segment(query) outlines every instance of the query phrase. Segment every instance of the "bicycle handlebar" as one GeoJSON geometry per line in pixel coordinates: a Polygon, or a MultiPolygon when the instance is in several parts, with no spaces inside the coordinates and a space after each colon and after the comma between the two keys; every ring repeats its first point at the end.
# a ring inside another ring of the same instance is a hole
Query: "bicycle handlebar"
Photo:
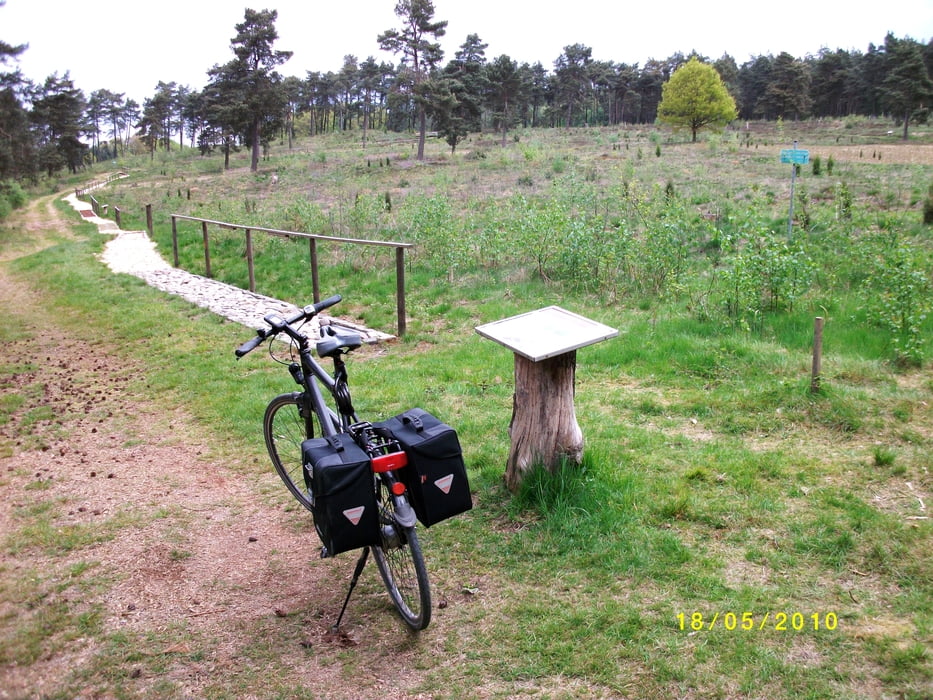
{"type": "Polygon", "coordinates": [[[310,306],[314,309],[314,315],[338,303],[342,300],[342,296],[338,294],[310,306]]]}
{"type": "Polygon", "coordinates": [[[235,356],[239,359],[256,348],[266,339],[275,335],[296,323],[312,318],[324,310],[339,303],[342,299],[341,295],[335,295],[319,302],[306,306],[293,316],[288,318],[284,319],[275,314],[269,314],[264,319],[272,328],[257,330],[257,335],[239,346],[235,351],[235,356]]]}
{"type": "Polygon", "coordinates": [[[265,338],[264,331],[262,335],[257,334],[257,335],[241,345],[234,351],[237,358],[240,358],[247,354],[261,344],[265,338]]]}

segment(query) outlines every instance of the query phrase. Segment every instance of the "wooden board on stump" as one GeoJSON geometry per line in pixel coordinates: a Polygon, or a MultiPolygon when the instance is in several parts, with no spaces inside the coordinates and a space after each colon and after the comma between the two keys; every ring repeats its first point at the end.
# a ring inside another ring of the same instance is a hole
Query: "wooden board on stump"
{"type": "Polygon", "coordinates": [[[507,487],[515,492],[529,470],[538,464],[552,470],[562,462],[581,463],[583,451],[583,434],[577,422],[574,408],[576,349],[619,335],[617,330],[552,305],[532,312],[476,327],[478,333],[507,347],[515,353],[515,386],[512,417],[509,429],[511,445],[505,476],[507,487]]]}

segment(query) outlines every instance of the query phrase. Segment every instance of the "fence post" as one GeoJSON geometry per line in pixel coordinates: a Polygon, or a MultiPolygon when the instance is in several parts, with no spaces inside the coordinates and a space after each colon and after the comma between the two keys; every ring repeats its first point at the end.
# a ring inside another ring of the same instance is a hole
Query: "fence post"
{"type": "Polygon", "coordinates": [[[172,235],[172,245],[173,253],[174,267],[179,268],[179,263],[178,243],[177,234],[177,220],[175,215],[172,215],[171,219],[172,235]]]}
{"type": "Polygon", "coordinates": [[[150,238],[153,236],[153,226],[152,207],[152,203],[146,205],[146,219],[147,231],[150,238]]]}
{"type": "Polygon", "coordinates": [[[316,303],[320,301],[320,291],[318,266],[316,238],[309,238],[310,256],[312,279],[313,302],[316,303]]]}
{"type": "Polygon", "coordinates": [[[202,221],[202,232],[205,261],[205,276],[212,279],[209,245],[208,225],[206,221],[202,221]]]}
{"type": "Polygon", "coordinates": [[[118,229],[122,229],[121,216],[121,211],[119,207],[115,206],[114,209],[115,221],[118,229]]]}
{"type": "Polygon", "coordinates": [[[245,229],[246,239],[246,252],[248,268],[249,286],[249,291],[256,293],[255,285],[254,266],[252,244],[252,238],[250,229],[245,229]]]}
{"type": "Polygon", "coordinates": [[[405,335],[407,327],[406,314],[405,285],[405,248],[400,246],[396,248],[396,266],[397,288],[397,332],[400,337],[405,335]]]}

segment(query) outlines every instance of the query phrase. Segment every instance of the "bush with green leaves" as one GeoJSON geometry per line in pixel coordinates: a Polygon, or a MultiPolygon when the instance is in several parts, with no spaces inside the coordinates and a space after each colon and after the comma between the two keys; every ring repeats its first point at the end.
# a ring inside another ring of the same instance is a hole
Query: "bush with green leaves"
{"type": "Polygon", "coordinates": [[[502,224],[504,230],[508,232],[517,263],[521,266],[526,264],[533,267],[537,275],[542,279],[551,279],[555,259],[558,255],[570,223],[570,214],[565,202],[558,198],[549,199],[541,201],[527,198],[519,195],[509,201],[509,216],[502,224]]]}
{"type": "Polygon", "coordinates": [[[919,366],[923,361],[924,349],[923,325],[933,308],[933,287],[929,274],[933,261],[929,255],[888,233],[883,232],[870,239],[865,248],[869,270],[860,287],[861,298],[870,323],[889,332],[895,358],[898,363],[907,366],[919,366]]]}
{"type": "Polygon", "coordinates": [[[431,196],[410,198],[399,217],[398,228],[403,239],[418,244],[413,254],[417,258],[423,258],[446,272],[448,281],[453,281],[461,270],[473,263],[470,244],[463,232],[461,222],[454,216],[447,197],[441,194],[431,196]]]}
{"type": "Polygon", "coordinates": [[[848,220],[852,218],[853,199],[850,190],[845,182],[840,182],[836,188],[837,219],[844,220],[848,220]]]}
{"type": "Polygon", "coordinates": [[[6,218],[13,210],[21,207],[26,203],[29,198],[18,182],[11,180],[0,181],[0,220],[6,218]]]}
{"type": "Polygon", "coordinates": [[[636,285],[639,291],[654,297],[663,297],[680,282],[688,266],[690,250],[689,234],[683,218],[672,211],[649,228],[639,240],[634,255],[633,269],[636,285]]]}
{"type": "Polygon", "coordinates": [[[746,237],[731,235],[722,236],[724,270],[721,276],[720,289],[723,300],[723,306],[730,317],[745,327],[759,326],[766,313],[792,310],[796,301],[810,289],[817,268],[816,263],[801,241],[792,242],[770,231],[746,237]]]}
{"type": "Polygon", "coordinates": [[[817,177],[821,175],[822,171],[822,161],[820,156],[816,156],[811,160],[812,168],[812,174],[817,177]]]}

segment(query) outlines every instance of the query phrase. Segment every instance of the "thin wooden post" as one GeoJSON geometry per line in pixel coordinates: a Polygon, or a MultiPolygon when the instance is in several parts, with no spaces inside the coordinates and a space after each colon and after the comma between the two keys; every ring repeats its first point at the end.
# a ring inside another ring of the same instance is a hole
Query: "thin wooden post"
{"type": "Polygon", "coordinates": [[[152,203],[146,205],[146,219],[147,231],[150,238],[153,236],[153,224],[152,207],[152,203]]]}
{"type": "Polygon", "coordinates": [[[115,206],[114,211],[115,221],[118,229],[122,229],[121,216],[121,211],[119,207],[115,206]]]}
{"type": "Polygon", "coordinates": [[[311,237],[309,240],[310,255],[310,259],[312,278],[313,302],[316,303],[320,301],[320,289],[317,250],[316,239],[311,237]]]}
{"type": "Polygon", "coordinates": [[[179,267],[179,254],[178,250],[177,227],[177,220],[175,215],[172,215],[172,243],[174,267],[179,267]]]}
{"type": "Polygon", "coordinates": [[[246,239],[246,252],[248,268],[249,284],[249,291],[256,292],[255,285],[254,262],[253,258],[252,239],[251,232],[249,228],[245,229],[246,239]]]}
{"type": "Polygon", "coordinates": [[[813,354],[810,389],[811,393],[817,393],[820,391],[821,371],[822,342],[824,319],[821,317],[816,317],[814,325],[814,333],[813,354]]]}
{"type": "Polygon", "coordinates": [[[204,250],[205,264],[205,277],[212,278],[209,244],[208,225],[206,221],[202,221],[202,234],[204,250]]]}
{"type": "Polygon", "coordinates": [[[397,288],[397,332],[400,337],[405,335],[407,329],[406,310],[405,287],[405,248],[400,246],[396,248],[396,266],[397,288]]]}

